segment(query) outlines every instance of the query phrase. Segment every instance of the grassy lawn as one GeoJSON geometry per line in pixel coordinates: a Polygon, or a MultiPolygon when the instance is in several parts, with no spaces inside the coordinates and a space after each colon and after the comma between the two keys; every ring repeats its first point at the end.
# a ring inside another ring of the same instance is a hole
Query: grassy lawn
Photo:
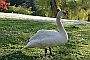
{"type": "MultiPolygon", "coordinates": [[[[44,56],[43,58],[44,54],[44,50],[43,49],[35,48],[29,48],[21,50],[26,44],[26,41],[38,31],[38,30],[43,29],[56,29],[57,31],[57,26],[55,24],[48,22],[44,22],[30,21],[16,20],[4,19],[0,19],[0,60],[45,60],[44,56]]],[[[59,46],[55,47],[52,48],[53,54],[52,58],[47,57],[47,60],[90,60],[90,24],[86,24],[88,25],[71,26],[65,26],[65,28],[67,31],[69,36],[69,40],[68,43],[67,43],[64,45],[59,46]]]]}

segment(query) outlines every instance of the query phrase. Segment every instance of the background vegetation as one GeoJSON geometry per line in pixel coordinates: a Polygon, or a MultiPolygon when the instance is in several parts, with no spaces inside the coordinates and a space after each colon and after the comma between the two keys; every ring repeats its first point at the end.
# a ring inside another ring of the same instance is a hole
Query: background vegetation
{"type": "MultiPolygon", "coordinates": [[[[90,0],[9,0],[9,1],[10,3],[10,7],[9,8],[8,8],[8,7],[9,4],[8,5],[8,1],[5,5],[3,2],[4,6],[3,4],[3,10],[5,7],[6,9],[7,7],[8,9],[9,10],[5,11],[6,12],[21,13],[22,14],[35,15],[36,17],[36,15],[40,16],[55,17],[57,16],[55,16],[57,13],[57,9],[61,9],[66,11],[67,13],[67,19],[73,19],[82,20],[86,20],[90,21],[90,0]]],[[[3,1],[4,1],[4,0],[0,0],[3,1]]],[[[6,0],[7,2],[8,0],[6,0]]]]}
{"type": "MultiPolygon", "coordinates": [[[[68,11],[68,15],[67,19],[75,19],[86,20],[90,20],[89,17],[90,19],[90,0],[55,0],[57,7],[58,8],[68,11]]],[[[26,8],[31,7],[31,11],[33,12],[32,15],[46,16],[52,17],[53,13],[52,15],[51,1],[53,0],[21,0],[23,1],[19,0],[10,0],[11,6],[13,5],[17,6],[16,7],[20,5],[21,6],[28,7],[26,8]]]]}
{"type": "Polygon", "coordinates": [[[13,6],[9,6],[9,8],[6,12],[10,13],[14,13],[23,14],[30,15],[32,13],[31,8],[27,8],[19,6],[17,7],[13,6]]]}

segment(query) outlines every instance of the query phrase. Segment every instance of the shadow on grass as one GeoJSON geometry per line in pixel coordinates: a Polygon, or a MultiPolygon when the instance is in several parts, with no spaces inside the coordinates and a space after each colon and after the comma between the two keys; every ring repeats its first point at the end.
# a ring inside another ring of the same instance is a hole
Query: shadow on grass
{"type": "Polygon", "coordinates": [[[2,56],[0,56],[0,60],[35,60],[40,57],[38,56],[28,56],[23,53],[20,51],[16,51],[16,52],[2,56]]]}

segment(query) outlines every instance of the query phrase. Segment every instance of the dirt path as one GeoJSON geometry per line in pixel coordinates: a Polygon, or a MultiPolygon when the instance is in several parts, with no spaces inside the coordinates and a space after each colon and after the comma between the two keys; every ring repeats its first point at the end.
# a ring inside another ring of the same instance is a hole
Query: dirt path
{"type": "MultiPolygon", "coordinates": [[[[28,20],[41,21],[39,22],[46,21],[55,22],[56,18],[52,18],[46,17],[36,16],[26,15],[13,13],[4,13],[0,12],[0,18],[10,18],[15,19],[28,20]]],[[[90,22],[82,21],[77,20],[73,20],[61,19],[61,21],[65,24],[78,24],[85,23],[83,24],[87,23],[90,23],[90,22]]]]}

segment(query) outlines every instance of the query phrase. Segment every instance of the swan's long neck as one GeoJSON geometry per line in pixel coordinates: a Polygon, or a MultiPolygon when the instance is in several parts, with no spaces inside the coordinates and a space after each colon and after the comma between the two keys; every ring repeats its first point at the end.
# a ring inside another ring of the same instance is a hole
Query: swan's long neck
{"type": "Polygon", "coordinates": [[[57,15],[56,21],[60,34],[62,34],[63,37],[64,35],[66,39],[68,39],[68,35],[67,34],[61,21],[61,18],[57,17],[59,16],[57,15]]]}
{"type": "Polygon", "coordinates": [[[65,32],[65,30],[61,21],[61,18],[56,18],[56,22],[58,27],[59,32],[61,33],[65,32]]]}

